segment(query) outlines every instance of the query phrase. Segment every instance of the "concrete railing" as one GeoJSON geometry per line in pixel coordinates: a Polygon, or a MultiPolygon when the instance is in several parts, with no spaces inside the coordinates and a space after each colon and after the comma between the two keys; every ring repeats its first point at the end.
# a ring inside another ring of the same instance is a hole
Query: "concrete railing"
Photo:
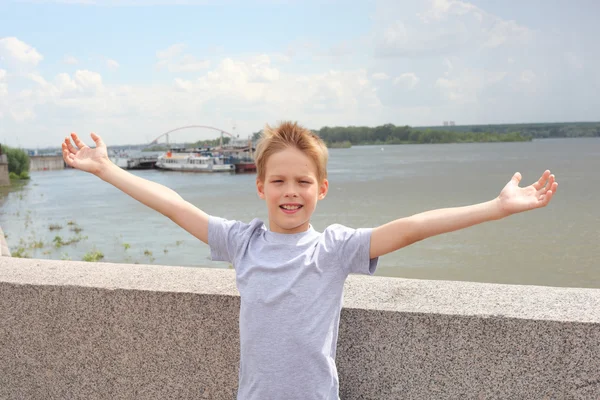
{"type": "MultiPolygon", "coordinates": [[[[232,270],[14,259],[0,257],[0,399],[233,399],[237,387],[238,358],[238,298],[232,270]]],[[[351,276],[347,283],[341,320],[337,362],[340,376],[340,394],[343,399],[600,399],[600,290],[413,280],[351,276]]]]}

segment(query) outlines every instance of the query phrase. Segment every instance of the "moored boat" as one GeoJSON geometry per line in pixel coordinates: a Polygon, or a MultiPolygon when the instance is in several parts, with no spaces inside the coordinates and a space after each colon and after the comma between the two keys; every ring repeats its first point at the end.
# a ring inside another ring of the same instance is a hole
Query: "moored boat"
{"type": "Polygon", "coordinates": [[[216,156],[210,153],[184,152],[174,151],[172,150],[158,157],[155,167],[163,169],[178,171],[203,172],[235,172],[235,166],[230,157],[216,156]]]}

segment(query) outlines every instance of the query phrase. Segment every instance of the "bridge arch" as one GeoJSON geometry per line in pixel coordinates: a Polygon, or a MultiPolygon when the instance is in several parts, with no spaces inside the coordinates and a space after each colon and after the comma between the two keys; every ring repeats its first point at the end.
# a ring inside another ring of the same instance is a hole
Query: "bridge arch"
{"type": "Polygon", "coordinates": [[[212,130],[219,132],[223,135],[223,134],[235,140],[237,137],[231,133],[219,128],[214,127],[206,125],[187,125],[170,130],[161,134],[149,143],[149,145],[157,144],[159,139],[177,131],[196,128],[200,128],[212,130]]]}

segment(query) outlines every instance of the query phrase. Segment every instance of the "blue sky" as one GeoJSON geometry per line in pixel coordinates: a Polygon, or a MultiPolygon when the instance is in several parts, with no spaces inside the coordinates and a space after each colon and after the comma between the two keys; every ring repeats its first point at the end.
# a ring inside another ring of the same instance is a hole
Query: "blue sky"
{"type": "MultiPolygon", "coordinates": [[[[314,129],[327,125],[377,125],[382,124],[435,125],[453,119],[457,124],[600,120],[600,57],[598,49],[600,3],[587,0],[570,3],[562,1],[464,1],[444,0],[422,1],[220,1],[73,0],[67,1],[0,1],[0,142],[13,146],[38,147],[57,145],[69,131],[100,133],[108,144],[144,143],[172,128],[193,124],[210,125],[245,136],[281,119],[294,119],[314,129]]],[[[180,134],[182,140],[216,137],[212,131],[194,130],[180,134]]]]}

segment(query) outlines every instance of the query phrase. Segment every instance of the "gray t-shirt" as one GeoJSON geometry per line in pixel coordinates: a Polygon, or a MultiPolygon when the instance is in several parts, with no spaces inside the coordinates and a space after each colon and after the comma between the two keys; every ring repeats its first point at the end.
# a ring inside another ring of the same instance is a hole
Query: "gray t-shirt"
{"type": "Polygon", "coordinates": [[[336,348],[344,282],[349,273],[374,274],[378,259],[369,259],[371,228],[353,229],[339,225],[331,225],[321,234],[311,227],[305,232],[294,234],[282,234],[269,231],[261,220],[254,219],[249,224],[210,216],[208,236],[212,259],[232,262],[236,272],[236,282],[241,298],[240,321],[240,363],[238,400],[300,399],[305,400],[317,399],[328,400],[338,399],[338,377],[335,362],[336,348]]]}

